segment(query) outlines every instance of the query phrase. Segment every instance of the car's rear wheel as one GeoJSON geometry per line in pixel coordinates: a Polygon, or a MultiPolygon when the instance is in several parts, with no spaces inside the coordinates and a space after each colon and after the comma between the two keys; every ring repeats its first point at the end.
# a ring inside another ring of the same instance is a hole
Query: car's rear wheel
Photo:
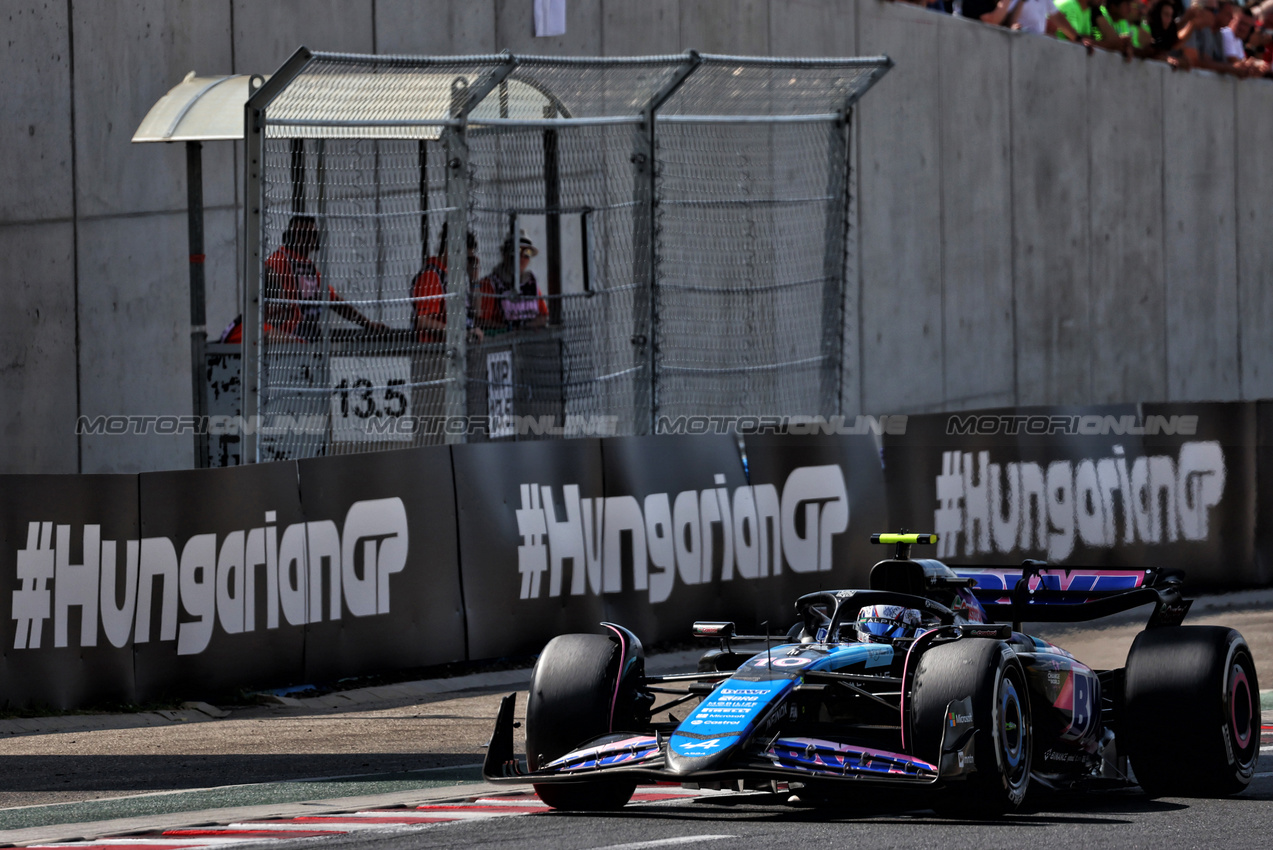
{"type": "Polygon", "coordinates": [[[1249,645],[1235,629],[1210,626],[1182,626],[1146,630],[1137,637],[1128,653],[1124,690],[1124,711],[1118,727],[1118,739],[1131,762],[1137,780],[1149,796],[1227,796],[1244,790],[1254,774],[1260,746],[1260,714],[1258,681],[1249,645]]]}
{"type": "Polygon", "coordinates": [[[938,791],[933,803],[939,814],[959,816],[996,816],[1019,807],[1029,789],[1033,742],[1030,706],[1023,667],[1013,652],[1000,642],[986,639],[965,638],[926,650],[917,665],[910,702],[915,741],[911,752],[940,766],[943,729],[948,728],[948,710],[952,701],[970,700],[974,733],[973,755],[976,771],[938,791]]]}
{"type": "MultiPolygon", "coordinates": [[[[528,701],[526,727],[528,764],[533,771],[566,754],[588,740],[612,731],[613,713],[623,709],[618,703],[625,697],[617,693],[620,658],[619,646],[605,635],[572,634],[555,637],[543,650],[533,671],[528,701]]],[[[554,808],[566,810],[608,810],[622,808],[636,789],[633,781],[602,781],[577,784],[534,784],[535,791],[544,802],[554,808]]]]}

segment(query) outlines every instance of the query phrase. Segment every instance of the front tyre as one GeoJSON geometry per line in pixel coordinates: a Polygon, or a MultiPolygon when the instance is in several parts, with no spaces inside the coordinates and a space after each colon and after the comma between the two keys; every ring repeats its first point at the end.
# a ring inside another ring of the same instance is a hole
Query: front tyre
{"type": "Polygon", "coordinates": [[[951,702],[970,698],[975,738],[973,752],[976,771],[962,781],[950,783],[935,801],[935,808],[941,815],[968,816],[997,816],[1021,806],[1029,787],[1033,745],[1030,705],[1023,667],[1012,651],[1000,642],[985,639],[965,638],[926,650],[917,664],[910,704],[915,741],[911,752],[940,766],[942,733],[948,725],[948,708],[951,702]]]}
{"type": "Polygon", "coordinates": [[[1254,774],[1260,746],[1259,687],[1250,648],[1240,633],[1230,628],[1210,626],[1182,626],[1147,630],[1138,635],[1129,652],[1126,667],[1124,710],[1118,733],[1140,784],[1149,796],[1221,797],[1244,791],[1254,774]]]}
{"type": "MultiPolygon", "coordinates": [[[[571,634],[555,637],[543,650],[533,671],[528,701],[526,727],[528,764],[531,770],[539,769],[590,739],[611,732],[614,713],[622,713],[632,696],[618,693],[620,650],[613,640],[603,635],[571,634]]],[[[575,784],[535,784],[534,789],[542,801],[553,808],[568,810],[613,810],[625,806],[635,790],[635,782],[627,781],[575,784]]]]}

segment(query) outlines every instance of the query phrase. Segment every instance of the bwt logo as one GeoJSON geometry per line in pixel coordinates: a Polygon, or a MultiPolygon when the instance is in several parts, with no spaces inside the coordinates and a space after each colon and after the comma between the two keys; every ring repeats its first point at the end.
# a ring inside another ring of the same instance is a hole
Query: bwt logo
{"type": "Polygon", "coordinates": [[[30,521],[25,549],[17,551],[18,589],[13,592],[14,649],[40,649],[45,621],[53,619],[53,646],[67,647],[70,608],[80,609],[80,647],[97,646],[99,619],[107,640],[115,647],[149,642],[155,582],[162,588],[159,641],[177,640],[177,655],[199,654],[208,646],[216,621],[228,635],[256,630],[258,579],[264,578],[266,629],[278,629],[280,609],[286,623],[298,626],[323,620],[324,584],[329,598],[328,620],[340,620],[344,609],[357,618],[390,612],[389,576],[404,569],[408,548],[407,517],[401,498],[393,498],[355,502],[347,511],[342,529],[330,520],[292,524],[279,531],[274,510],[265,512],[265,526],[229,532],[219,542],[216,534],[198,534],[186,541],[179,556],[171,538],[154,537],[125,541],[121,597],[117,541],[101,539],[100,525],[82,526],[82,564],[71,564],[71,526],[30,521]]]}
{"type": "Polygon", "coordinates": [[[848,529],[849,506],[844,475],[838,464],[798,468],[790,473],[780,494],[773,484],[739,486],[731,494],[722,475],[714,475],[716,488],[647,495],[642,502],[632,496],[581,498],[578,484],[561,487],[561,511],[553,504],[552,487],[526,483],[520,486],[521,507],[516,512],[519,536],[518,559],[522,599],[542,597],[545,583],[550,597],[561,596],[569,563],[569,595],[617,593],[625,589],[648,592],[651,604],[669,599],[677,577],[686,585],[779,575],[784,562],[793,573],[830,571],[832,537],[848,529]],[[625,584],[625,563],[630,571],[625,584]]]}
{"type": "Polygon", "coordinates": [[[935,531],[939,534],[939,557],[1022,550],[1046,550],[1049,562],[1066,559],[1079,541],[1087,547],[1106,548],[1137,542],[1160,545],[1178,540],[1201,541],[1208,538],[1210,511],[1220,503],[1227,478],[1223,452],[1218,441],[1183,442],[1177,456],[1155,455],[1127,459],[1121,446],[1113,446],[1113,457],[1053,461],[1045,466],[1031,462],[991,463],[990,452],[942,452],[942,472],[936,479],[935,531]]]}

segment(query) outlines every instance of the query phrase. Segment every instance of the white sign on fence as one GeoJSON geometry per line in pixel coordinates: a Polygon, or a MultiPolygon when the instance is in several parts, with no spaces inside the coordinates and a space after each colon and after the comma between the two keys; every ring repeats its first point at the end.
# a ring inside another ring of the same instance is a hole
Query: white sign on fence
{"type": "Polygon", "coordinates": [[[487,355],[488,409],[490,436],[494,438],[512,436],[515,432],[513,419],[514,413],[514,397],[512,351],[507,350],[499,352],[494,352],[487,355]]]}
{"type": "Polygon", "coordinates": [[[333,442],[371,442],[392,441],[409,442],[414,438],[411,430],[397,428],[398,420],[412,415],[411,394],[411,361],[408,356],[395,357],[332,357],[330,370],[331,400],[331,430],[333,442]]]}

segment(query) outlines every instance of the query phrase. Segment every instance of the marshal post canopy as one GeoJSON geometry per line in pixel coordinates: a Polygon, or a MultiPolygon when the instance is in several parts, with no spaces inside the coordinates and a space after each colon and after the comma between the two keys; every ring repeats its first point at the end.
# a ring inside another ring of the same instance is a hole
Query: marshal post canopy
{"type": "MultiPolygon", "coordinates": [[[[132,138],[132,142],[196,142],[226,140],[240,140],[244,138],[243,108],[253,90],[253,75],[198,76],[191,70],[179,84],[168,91],[149,111],[132,138]]],[[[259,76],[254,78],[259,85],[265,78],[259,76]]]]}
{"type": "Polygon", "coordinates": [[[286,459],[445,442],[653,433],[661,420],[695,415],[842,414],[846,339],[851,115],[853,105],[892,65],[886,57],[834,59],[733,57],[702,54],[616,58],[520,56],[416,57],[323,54],[302,48],[249,98],[246,109],[248,269],[244,309],[244,413],[262,426],[246,436],[244,460],[286,459]],[[280,255],[292,220],[310,216],[317,230],[311,257],[280,255]],[[542,251],[524,268],[511,258],[523,232],[542,251]]]}

